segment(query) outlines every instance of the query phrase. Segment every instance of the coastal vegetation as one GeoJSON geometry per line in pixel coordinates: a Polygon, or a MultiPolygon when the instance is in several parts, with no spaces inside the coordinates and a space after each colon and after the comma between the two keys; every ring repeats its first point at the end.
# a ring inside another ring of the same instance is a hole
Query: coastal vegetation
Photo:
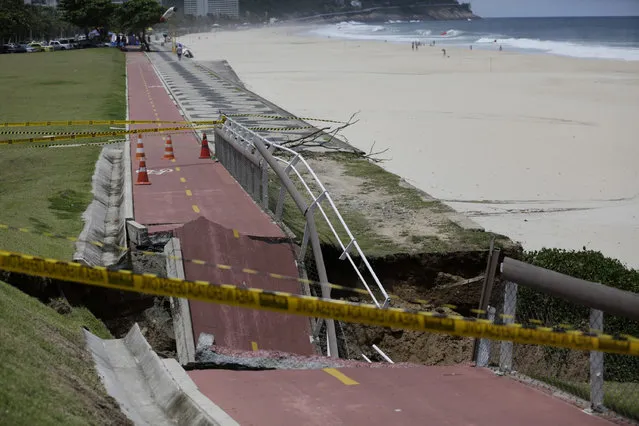
{"type": "Polygon", "coordinates": [[[143,32],[150,26],[159,22],[160,17],[165,9],[156,0],[131,0],[121,4],[114,3],[110,0],[61,0],[57,8],[40,5],[26,4],[21,0],[0,0],[0,38],[2,42],[20,42],[30,40],[48,40],[65,35],[68,37],[80,33],[88,36],[92,31],[97,30],[99,34],[98,38],[106,39],[110,30],[118,32],[139,34],[143,32]]]}
{"type": "MultiPolygon", "coordinates": [[[[639,271],[628,268],[617,260],[604,256],[601,252],[584,249],[579,251],[572,251],[556,249],[545,249],[525,253],[523,260],[534,265],[585,280],[599,283],[633,293],[639,293],[639,271]]],[[[590,398],[589,374],[589,354],[573,350],[548,347],[519,346],[516,357],[520,360],[519,371],[586,400],[590,398]]],[[[628,418],[639,421],[639,357],[619,355],[606,353],[604,357],[604,406],[628,418]]],[[[520,286],[518,290],[517,301],[518,316],[532,323],[554,326],[562,324],[578,330],[589,330],[590,309],[579,305],[520,286]]],[[[603,332],[609,335],[639,337],[639,323],[626,318],[603,313],[603,332]]]]}
{"type": "Polygon", "coordinates": [[[298,15],[302,16],[344,12],[354,11],[375,8],[395,8],[399,7],[404,8],[409,12],[416,7],[443,6],[458,6],[470,12],[470,3],[460,3],[456,0],[443,1],[439,0],[371,0],[357,1],[343,0],[339,1],[333,0],[243,0],[241,4],[242,9],[252,15],[266,16],[275,16],[298,15]]]}

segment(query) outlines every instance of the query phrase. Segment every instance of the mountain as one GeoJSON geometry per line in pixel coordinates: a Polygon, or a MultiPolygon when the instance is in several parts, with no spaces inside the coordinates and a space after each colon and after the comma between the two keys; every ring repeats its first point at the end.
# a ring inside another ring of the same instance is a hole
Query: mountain
{"type": "Polygon", "coordinates": [[[241,0],[240,5],[242,13],[259,20],[266,18],[299,19],[319,21],[338,22],[344,19],[362,21],[379,21],[391,19],[450,20],[455,19],[473,19],[478,17],[471,12],[470,3],[460,3],[456,0],[434,0],[418,1],[396,0],[241,0]]]}

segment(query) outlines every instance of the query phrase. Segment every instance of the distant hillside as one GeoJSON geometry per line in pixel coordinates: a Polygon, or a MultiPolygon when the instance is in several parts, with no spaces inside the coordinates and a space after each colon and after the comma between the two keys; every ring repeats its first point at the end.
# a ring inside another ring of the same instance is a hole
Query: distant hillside
{"type": "Polygon", "coordinates": [[[391,19],[430,19],[441,20],[479,18],[471,12],[470,3],[460,3],[456,0],[428,0],[422,1],[394,0],[270,0],[241,0],[241,12],[256,20],[262,20],[266,18],[300,19],[314,19],[328,21],[339,21],[345,19],[361,21],[377,21],[391,19]]]}

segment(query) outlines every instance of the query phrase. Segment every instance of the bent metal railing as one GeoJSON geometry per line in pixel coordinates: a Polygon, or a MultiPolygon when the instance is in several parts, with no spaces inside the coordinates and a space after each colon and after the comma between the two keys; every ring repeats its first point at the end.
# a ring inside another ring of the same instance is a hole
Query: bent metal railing
{"type": "MultiPolygon", "coordinates": [[[[358,243],[335,204],[329,192],[301,154],[287,147],[273,143],[266,138],[247,128],[230,117],[226,117],[221,132],[234,138],[236,142],[253,155],[258,154],[253,141],[256,137],[264,144],[277,160],[282,164],[287,175],[293,172],[298,178],[311,201],[308,209],[313,213],[317,208],[338,243],[341,250],[340,260],[348,259],[360,281],[367,291],[377,307],[386,308],[391,300],[358,243]],[[377,298],[351,255],[351,250],[355,251],[367,269],[382,297],[377,298]],[[348,242],[344,241],[336,230],[339,225],[348,237],[348,242]],[[338,223],[334,224],[331,220],[327,211],[332,213],[337,219],[338,223]],[[312,186],[319,188],[319,193],[313,192],[312,186]],[[287,154],[291,158],[287,158],[281,154],[287,154]],[[323,202],[327,203],[327,206],[322,206],[323,202]],[[306,174],[301,168],[306,168],[306,174]],[[309,183],[307,176],[311,178],[309,183]]],[[[282,220],[286,190],[283,186],[281,186],[275,210],[275,216],[278,221],[282,220]]],[[[263,171],[261,178],[262,205],[268,209],[268,175],[263,171]]],[[[309,239],[308,228],[306,224],[301,246],[302,257],[307,249],[309,239]]]]}

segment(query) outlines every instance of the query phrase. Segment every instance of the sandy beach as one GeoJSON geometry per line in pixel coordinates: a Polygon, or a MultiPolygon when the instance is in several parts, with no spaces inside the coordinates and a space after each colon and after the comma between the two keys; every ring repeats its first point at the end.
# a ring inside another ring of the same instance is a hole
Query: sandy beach
{"type": "Polygon", "coordinates": [[[357,111],[360,122],[343,132],[351,144],[365,151],[390,149],[381,157],[389,159],[382,166],[469,216],[491,231],[501,233],[521,242],[527,250],[548,247],[598,250],[635,268],[639,266],[639,62],[579,59],[537,54],[520,54],[507,51],[449,48],[445,58],[439,47],[423,46],[415,53],[408,44],[344,40],[304,36],[295,28],[275,27],[190,35],[179,39],[193,50],[198,61],[226,59],[250,89],[297,115],[345,120],[357,111]]]}

